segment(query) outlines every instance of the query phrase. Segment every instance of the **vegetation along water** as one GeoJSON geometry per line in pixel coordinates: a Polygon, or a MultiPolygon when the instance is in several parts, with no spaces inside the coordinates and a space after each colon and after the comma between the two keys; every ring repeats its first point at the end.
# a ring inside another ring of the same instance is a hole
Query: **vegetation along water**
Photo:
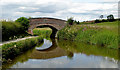
{"type": "MultiPolygon", "coordinates": [[[[58,31],[57,35],[57,39],[54,39],[50,38],[51,32],[52,34],[52,29],[48,28],[42,28],[36,27],[38,28],[33,29],[33,35],[38,37],[23,40],[6,44],[3,44],[0,48],[2,47],[2,60],[3,64],[2,67],[5,68],[74,68],[78,67],[87,68],[118,68],[118,63],[120,59],[119,56],[119,50],[120,46],[118,46],[118,43],[120,43],[120,37],[118,34],[118,19],[113,20],[109,19],[106,19],[91,21],[80,22],[72,19],[73,18],[71,18],[67,20],[67,26],[66,26],[62,29],[58,31]]],[[[29,21],[27,18],[23,17],[20,17],[22,18],[19,18],[15,21],[1,21],[2,23],[3,41],[7,41],[19,38],[22,38],[28,36],[32,36],[26,32],[29,26],[29,21]]]]}
{"type": "Polygon", "coordinates": [[[83,42],[89,44],[97,45],[100,46],[114,49],[118,49],[118,41],[119,43],[118,39],[119,41],[118,37],[119,39],[118,32],[118,21],[113,21],[115,22],[103,22],[99,23],[95,24],[97,23],[91,24],[86,24],[88,23],[81,24],[81,23],[77,25],[76,24],[72,25],[68,25],[63,29],[59,31],[58,35],[58,39],[72,40],[75,41],[83,42]]]}

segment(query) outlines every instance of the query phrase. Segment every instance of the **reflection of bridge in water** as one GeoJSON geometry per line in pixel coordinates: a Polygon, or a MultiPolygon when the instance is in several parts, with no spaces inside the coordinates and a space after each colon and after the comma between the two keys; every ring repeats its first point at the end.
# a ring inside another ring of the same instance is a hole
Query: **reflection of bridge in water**
{"type": "Polygon", "coordinates": [[[70,53],[71,54],[73,55],[73,54],[69,52],[69,53],[66,51],[59,47],[58,46],[56,42],[56,40],[52,40],[52,46],[49,47],[49,48],[38,50],[34,50],[32,54],[31,52],[31,55],[28,57],[31,59],[46,59],[53,58],[57,57],[66,56],[68,55],[68,57],[70,53]]]}

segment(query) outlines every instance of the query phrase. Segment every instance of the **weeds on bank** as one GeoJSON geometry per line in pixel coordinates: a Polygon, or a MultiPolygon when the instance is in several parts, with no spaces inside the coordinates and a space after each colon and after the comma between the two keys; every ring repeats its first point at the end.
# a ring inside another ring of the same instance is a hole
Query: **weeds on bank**
{"type": "Polygon", "coordinates": [[[110,30],[103,27],[104,28],[98,27],[97,27],[81,26],[83,25],[79,26],[81,25],[73,25],[71,26],[67,26],[63,29],[58,32],[58,39],[72,40],[73,41],[82,42],[90,44],[97,45],[104,47],[115,49],[118,49],[118,33],[114,33],[117,32],[117,31],[114,32],[110,30]]]}
{"type": "Polygon", "coordinates": [[[7,44],[5,44],[1,46],[0,47],[2,47],[2,59],[3,63],[5,63],[10,59],[12,59],[16,56],[20,54],[33,47],[37,45],[38,44],[42,43],[43,42],[43,38],[41,37],[36,37],[38,38],[33,38],[20,41],[7,44]]]}

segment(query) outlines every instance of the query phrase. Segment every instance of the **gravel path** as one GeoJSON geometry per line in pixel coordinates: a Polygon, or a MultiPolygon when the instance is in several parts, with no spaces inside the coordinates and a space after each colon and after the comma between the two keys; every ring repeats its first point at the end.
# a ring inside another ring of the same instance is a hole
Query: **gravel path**
{"type": "Polygon", "coordinates": [[[27,39],[37,37],[39,36],[29,36],[31,37],[20,38],[15,40],[11,40],[0,43],[0,47],[1,46],[4,44],[15,42],[27,39]]]}

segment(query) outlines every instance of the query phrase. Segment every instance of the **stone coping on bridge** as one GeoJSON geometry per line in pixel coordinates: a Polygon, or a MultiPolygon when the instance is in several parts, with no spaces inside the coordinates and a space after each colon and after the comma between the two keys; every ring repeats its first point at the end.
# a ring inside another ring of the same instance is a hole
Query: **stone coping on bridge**
{"type": "Polygon", "coordinates": [[[32,19],[53,19],[57,20],[66,21],[66,20],[56,18],[46,17],[38,17],[34,18],[29,18],[29,20],[32,19]]]}

